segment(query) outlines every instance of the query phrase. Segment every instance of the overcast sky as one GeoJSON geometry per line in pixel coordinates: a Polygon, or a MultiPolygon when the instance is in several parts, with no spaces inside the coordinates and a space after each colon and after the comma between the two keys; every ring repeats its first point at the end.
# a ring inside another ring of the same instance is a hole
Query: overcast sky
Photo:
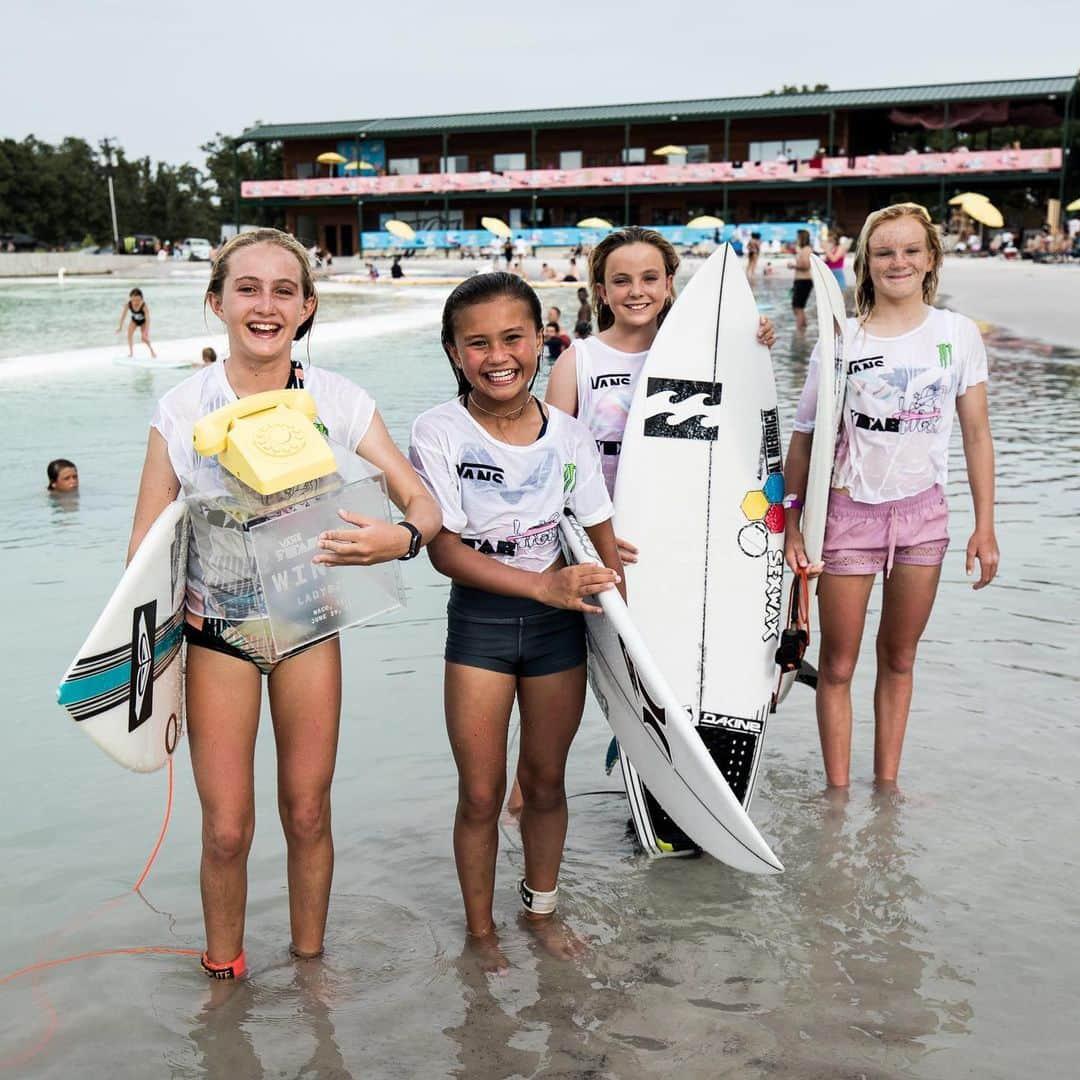
{"type": "Polygon", "coordinates": [[[850,0],[741,2],[710,0],[569,0],[454,3],[450,0],[302,0],[127,2],[108,0],[4,0],[0,72],[0,136],[21,139],[31,133],[50,143],[70,134],[95,142],[106,136],[117,138],[131,157],[203,163],[199,145],[219,131],[235,135],[257,120],[288,122],[757,94],[787,83],[827,83],[833,89],[1071,74],[1080,62],[1077,0],[1031,0],[1019,6],[1008,0],[910,0],[898,5],[857,5],[850,0]]]}

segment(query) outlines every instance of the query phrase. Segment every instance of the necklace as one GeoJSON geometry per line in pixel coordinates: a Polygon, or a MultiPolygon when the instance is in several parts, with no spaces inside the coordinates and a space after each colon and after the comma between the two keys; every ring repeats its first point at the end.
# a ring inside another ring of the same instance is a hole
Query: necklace
{"type": "Polygon", "coordinates": [[[523,404],[518,408],[508,413],[500,413],[488,410],[477,404],[471,394],[466,398],[467,408],[469,404],[482,413],[503,420],[514,420],[520,417],[529,403],[532,399],[531,392],[523,404]]]}

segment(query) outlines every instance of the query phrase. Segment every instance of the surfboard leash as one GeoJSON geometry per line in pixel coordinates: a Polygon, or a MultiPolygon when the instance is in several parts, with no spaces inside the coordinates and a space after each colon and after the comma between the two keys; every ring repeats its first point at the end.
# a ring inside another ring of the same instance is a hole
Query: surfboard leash
{"type": "MultiPolygon", "coordinates": [[[[165,946],[131,946],[92,951],[35,963],[0,977],[0,987],[33,973],[89,959],[120,955],[160,954],[197,957],[202,954],[197,950],[165,946]]],[[[139,877],[130,890],[101,903],[82,919],[82,925],[92,920],[109,907],[130,895],[137,894],[146,880],[161,848],[170,822],[174,788],[174,767],[171,755],[168,759],[168,777],[167,800],[164,818],[156,843],[139,877]]],[[[35,1057],[48,1045],[59,1026],[59,1019],[55,1009],[44,993],[40,991],[39,1002],[49,1014],[49,1022],[46,1031],[30,1048],[16,1055],[0,1059],[0,1069],[9,1069],[24,1065],[35,1057]]],[[[77,921],[72,925],[62,927],[50,937],[57,938],[76,929],[81,924],[77,921]]],[[[33,988],[35,996],[39,996],[39,989],[35,981],[33,988]]]]}

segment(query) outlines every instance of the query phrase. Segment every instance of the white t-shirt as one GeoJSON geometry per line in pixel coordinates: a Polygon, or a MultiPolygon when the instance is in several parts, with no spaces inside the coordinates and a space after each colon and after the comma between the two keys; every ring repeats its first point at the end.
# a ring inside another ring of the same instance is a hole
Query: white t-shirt
{"type": "MultiPolygon", "coordinates": [[[[177,385],[161,398],[151,420],[151,427],[159,431],[166,441],[171,466],[181,484],[192,479],[196,471],[207,466],[207,461],[194,450],[193,435],[195,423],[204,416],[239,399],[225,375],[226,362],[209,365],[177,385]]],[[[326,428],[328,439],[355,450],[366,434],[376,410],[374,400],[362,389],[341,375],[310,366],[303,369],[303,385],[315,398],[319,419],[326,428]]],[[[197,542],[189,550],[187,592],[187,607],[194,615],[224,617],[229,615],[211,600],[200,561],[197,542]]],[[[223,569],[239,580],[242,576],[241,544],[235,553],[234,565],[223,569]]]]}
{"type": "Polygon", "coordinates": [[[591,337],[574,341],[577,383],[577,417],[590,429],[600,453],[604,478],[609,494],[613,495],[624,431],[635,386],[649,352],[628,353],[617,350],[596,338],[591,337]]]}
{"type": "Polygon", "coordinates": [[[543,436],[527,446],[508,445],[492,436],[471,416],[459,397],[422,413],[414,422],[410,442],[410,460],[442,508],[444,528],[460,535],[464,543],[517,569],[541,573],[560,558],[559,524],[564,508],[569,508],[586,528],[611,518],[613,508],[604,483],[598,452],[588,430],[580,421],[547,404],[548,426],[543,436]]]}
{"type": "MultiPolygon", "coordinates": [[[[909,497],[946,482],[949,443],[955,414],[956,398],[988,378],[985,347],[976,325],[964,316],[942,309],[930,309],[922,325],[898,337],[884,338],[868,333],[854,318],[846,321],[844,347],[848,374],[844,413],[833,472],[833,487],[847,488],[854,500],[876,504],[909,497]]],[[[813,433],[817,397],[819,349],[815,347],[793,425],[798,432],[813,433]]]]}

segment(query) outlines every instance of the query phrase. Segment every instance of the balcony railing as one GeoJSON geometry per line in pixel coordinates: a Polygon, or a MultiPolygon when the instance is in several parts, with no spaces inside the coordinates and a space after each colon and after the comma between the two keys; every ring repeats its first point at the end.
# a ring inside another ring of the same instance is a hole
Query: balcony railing
{"type": "Polygon", "coordinates": [[[620,187],[712,185],[756,181],[799,183],[851,178],[928,177],[969,174],[1047,172],[1061,168],[1061,148],[1050,148],[844,157],[822,157],[806,161],[730,162],[674,165],[648,165],[593,167],[574,169],[516,170],[503,172],[441,173],[363,177],[332,177],[297,180],[249,180],[242,183],[242,197],[252,199],[283,197],[370,196],[526,191],[620,187]]]}

